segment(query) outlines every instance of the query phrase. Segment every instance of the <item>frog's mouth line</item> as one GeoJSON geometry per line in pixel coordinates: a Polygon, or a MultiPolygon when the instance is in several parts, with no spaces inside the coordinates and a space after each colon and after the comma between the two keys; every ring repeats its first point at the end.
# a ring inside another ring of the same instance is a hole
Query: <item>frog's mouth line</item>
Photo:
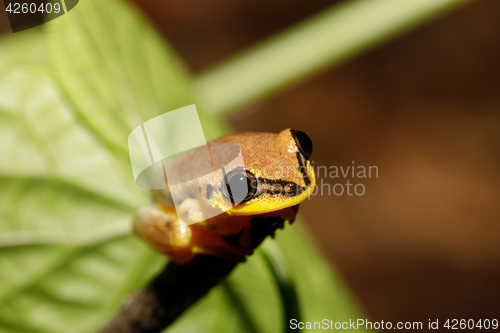
{"type": "Polygon", "coordinates": [[[299,167],[305,186],[302,186],[296,183],[291,181],[281,180],[274,180],[263,178],[258,177],[258,183],[260,188],[257,192],[255,198],[263,194],[277,195],[282,194],[291,197],[300,195],[308,189],[312,183],[309,175],[306,170],[308,170],[307,161],[300,152],[297,152],[296,155],[299,167]]]}
{"type": "Polygon", "coordinates": [[[302,186],[292,181],[280,179],[268,179],[257,176],[257,191],[253,198],[246,202],[236,206],[228,212],[231,214],[242,215],[249,215],[262,214],[280,210],[288,207],[295,206],[299,204],[312,194],[316,186],[314,170],[308,160],[304,158],[300,152],[296,152],[297,166],[300,173],[299,177],[302,176],[303,182],[302,186]],[[263,200],[256,199],[258,198],[267,195],[271,198],[263,200]]]}
{"type": "Polygon", "coordinates": [[[312,193],[315,187],[315,177],[310,164],[307,170],[310,175],[310,185],[306,187],[302,186],[290,181],[280,180],[271,180],[259,178],[259,188],[255,197],[242,205],[239,205],[228,211],[230,214],[243,215],[252,215],[268,213],[276,211],[300,204],[304,200],[312,193]],[[269,200],[254,200],[258,197],[267,193],[271,193],[269,200]],[[287,193],[283,186],[288,186],[296,186],[296,191],[291,191],[287,193]],[[266,189],[264,188],[265,180],[267,184],[266,189]],[[286,196],[289,200],[283,200],[286,196]],[[272,186],[275,186],[273,191],[272,186]]]}
{"type": "Polygon", "coordinates": [[[305,187],[301,186],[296,183],[290,181],[280,180],[272,180],[264,178],[258,178],[259,184],[260,190],[259,188],[257,195],[253,198],[255,198],[263,194],[267,194],[276,195],[283,194],[289,196],[296,196],[301,194],[308,189],[305,187]]]}

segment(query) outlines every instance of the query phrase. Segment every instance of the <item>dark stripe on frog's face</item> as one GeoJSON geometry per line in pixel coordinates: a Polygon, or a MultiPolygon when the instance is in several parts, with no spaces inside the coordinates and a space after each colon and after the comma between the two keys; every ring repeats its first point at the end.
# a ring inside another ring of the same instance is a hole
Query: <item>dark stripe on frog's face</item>
{"type": "Polygon", "coordinates": [[[295,196],[299,195],[305,191],[307,187],[303,187],[295,183],[290,181],[278,180],[273,180],[262,178],[258,178],[259,186],[258,192],[255,198],[263,194],[279,195],[280,194],[288,196],[295,196]]]}
{"type": "Polygon", "coordinates": [[[307,187],[311,185],[311,182],[307,173],[307,167],[304,163],[304,158],[301,153],[297,151],[296,154],[299,166],[299,171],[302,173],[304,182],[307,187]]]}
{"type": "Polygon", "coordinates": [[[294,182],[282,180],[272,180],[264,178],[258,178],[258,182],[259,186],[258,192],[255,197],[257,197],[263,194],[277,195],[282,194],[290,197],[300,195],[311,185],[311,181],[307,172],[307,167],[304,162],[304,158],[299,151],[296,155],[299,167],[299,171],[301,172],[306,187],[301,186],[294,182]]]}

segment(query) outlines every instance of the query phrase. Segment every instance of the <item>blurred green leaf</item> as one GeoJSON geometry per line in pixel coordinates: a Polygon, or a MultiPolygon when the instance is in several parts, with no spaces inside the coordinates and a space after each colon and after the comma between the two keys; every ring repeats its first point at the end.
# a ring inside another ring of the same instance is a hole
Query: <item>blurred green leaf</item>
{"type": "Polygon", "coordinates": [[[289,263],[298,291],[302,317],[304,321],[320,321],[325,318],[335,321],[349,321],[349,319],[366,318],[366,314],[360,311],[360,305],[355,302],[348,287],[342,280],[339,274],[331,268],[322,254],[317,249],[316,245],[304,226],[305,221],[300,219],[290,227],[285,228],[283,232],[277,234],[277,242],[289,263]]]}
{"type": "Polygon", "coordinates": [[[293,332],[295,329],[290,326],[290,320],[303,321],[301,314],[297,290],[290,268],[279,246],[274,241],[265,241],[258,249],[257,253],[262,257],[274,279],[275,283],[280,294],[282,311],[283,312],[282,321],[283,319],[284,332],[293,332]]]}
{"type": "MultiPolygon", "coordinates": [[[[277,242],[288,261],[299,297],[300,310],[303,321],[315,321],[320,322],[324,319],[343,322],[367,317],[359,309],[359,305],[354,301],[348,287],[341,280],[337,274],[333,272],[320,252],[315,247],[303,225],[304,221],[300,219],[291,226],[286,226],[283,231],[277,231],[276,240],[269,239],[265,242],[277,242]]],[[[260,332],[282,332],[283,310],[279,300],[279,292],[265,263],[260,256],[252,256],[248,262],[239,266],[234,274],[230,276],[229,281],[236,292],[238,292],[245,301],[245,306],[254,320],[260,332]]]]}
{"type": "Polygon", "coordinates": [[[58,246],[24,246],[2,249],[0,260],[0,330],[4,333],[17,332],[45,332],[49,333],[64,332],[73,332],[78,333],[95,332],[112,313],[127,293],[139,287],[152,277],[164,260],[158,255],[153,253],[132,236],[128,236],[92,246],[82,247],[58,246]]]}
{"type": "Polygon", "coordinates": [[[76,121],[61,95],[60,90],[47,73],[47,69],[36,65],[20,66],[0,74],[0,155],[5,157],[0,160],[0,220],[0,246],[54,242],[71,244],[95,240],[111,234],[123,234],[128,232],[130,215],[137,206],[147,202],[148,194],[135,186],[130,170],[101,146],[87,130],[76,121]]]}
{"type": "Polygon", "coordinates": [[[145,121],[163,113],[191,104],[189,75],[183,65],[136,9],[131,11],[127,6],[118,5],[115,1],[83,1],[75,9],[64,16],[47,24],[50,48],[50,56],[61,84],[79,119],[110,149],[128,156],[127,138],[131,131],[145,121]]]}
{"type": "Polygon", "coordinates": [[[19,33],[21,34],[12,35],[8,37],[3,37],[0,46],[0,73],[4,76],[10,69],[19,69],[15,66],[33,66],[46,65],[48,60],[44,40],[37,34],[19,33]]]}
{"type": "MultiPolygon", "coordinates": [[[[359,309],[359,305],[354,301],[348,287],[344,284],[336,273],[331,270],[324,257],[316,250],[312,240],[308,237],[308,233],[303,226],[304,220],[298,220],[291,226],[287,226],[284,231],[277,231],[276,240],[269,239],[265,242],[277,241],[289,263],[298,290],[301,314],[304,321],[315,321],[320,322],[324,319],[343,322],[367,317],[359,309]]],[[[263,258],[254,255],[245,263],[238,266],[228,279],[230,286],[244,301],[246,309],[258,332],[283,332],[282,322],[283,315],[277,288],[263,258]]],[[[229,297],[222,295],[223,288],[219,286],[179,318],[166,332],[172,333],[191,332],[251,332],[245,328],[245,322],[231,304],[229,297]]],[[[360,332],[366,331],[360,328],[360,332]]]]}
{"type": "Polygon", "coordinates": [[[369,49],[395,37],[435,17],[473,0],[345,0],[284,31],[229,59],[201,74],[196,80],[197,93],[206,103],[209,111],[216,113],[225,113],[237,110],[237,108],[262,99],[306,79],[323,70],[341,63],[369,49]]]}

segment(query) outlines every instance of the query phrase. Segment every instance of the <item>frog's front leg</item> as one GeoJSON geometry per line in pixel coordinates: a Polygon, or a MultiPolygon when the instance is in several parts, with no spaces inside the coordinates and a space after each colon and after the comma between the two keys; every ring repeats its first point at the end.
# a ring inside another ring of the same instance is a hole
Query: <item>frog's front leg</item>
{"type": "Polygon", "coordinates": [[[191,229],[188,225],[178,218],[175,209],[157,204],[147,207],[141,208],[137,213],[134,219],[133,226],[133,230],[138,236],[149,244],[158,251],[167,255],[175,261],[179,263],[186,263],[193,259],[196,255],[192,250],[193,237],[191,229]]]}
{"type": "Polygon", "coordinates": [[[173,260],[181,264],[189,262],[198,254],[207,254],[216,256],[239,262],[245,261],[245,256],[252,254],[254,250],[247,248],[243,248],[229,244],[220,234],[197,227],[196,223],[189,225],[179,218],[174,208],[159,204],[154,204],[152,206],[141,208],[136,215],[134,219],[133,228],[134,233],[149,244],[158,251],[168,256],[173,260]]]}

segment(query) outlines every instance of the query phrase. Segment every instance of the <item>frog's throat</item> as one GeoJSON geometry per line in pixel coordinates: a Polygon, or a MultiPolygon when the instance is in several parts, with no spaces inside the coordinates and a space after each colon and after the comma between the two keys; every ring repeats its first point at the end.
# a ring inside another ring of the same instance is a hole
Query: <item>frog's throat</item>
{"type": "Polygon", "coordinates": [[[254,202],[237,206],[227,212],[231,215],[250,215],[267,213],[291,207],[299,204],[309,197],[310,195],[314,193],[316,182],[315,174],[313,168],[309,162],[307,168],[307,173],[311,182],[301,194],[289,197],[281,198],[260,199],[254,202]]]}

